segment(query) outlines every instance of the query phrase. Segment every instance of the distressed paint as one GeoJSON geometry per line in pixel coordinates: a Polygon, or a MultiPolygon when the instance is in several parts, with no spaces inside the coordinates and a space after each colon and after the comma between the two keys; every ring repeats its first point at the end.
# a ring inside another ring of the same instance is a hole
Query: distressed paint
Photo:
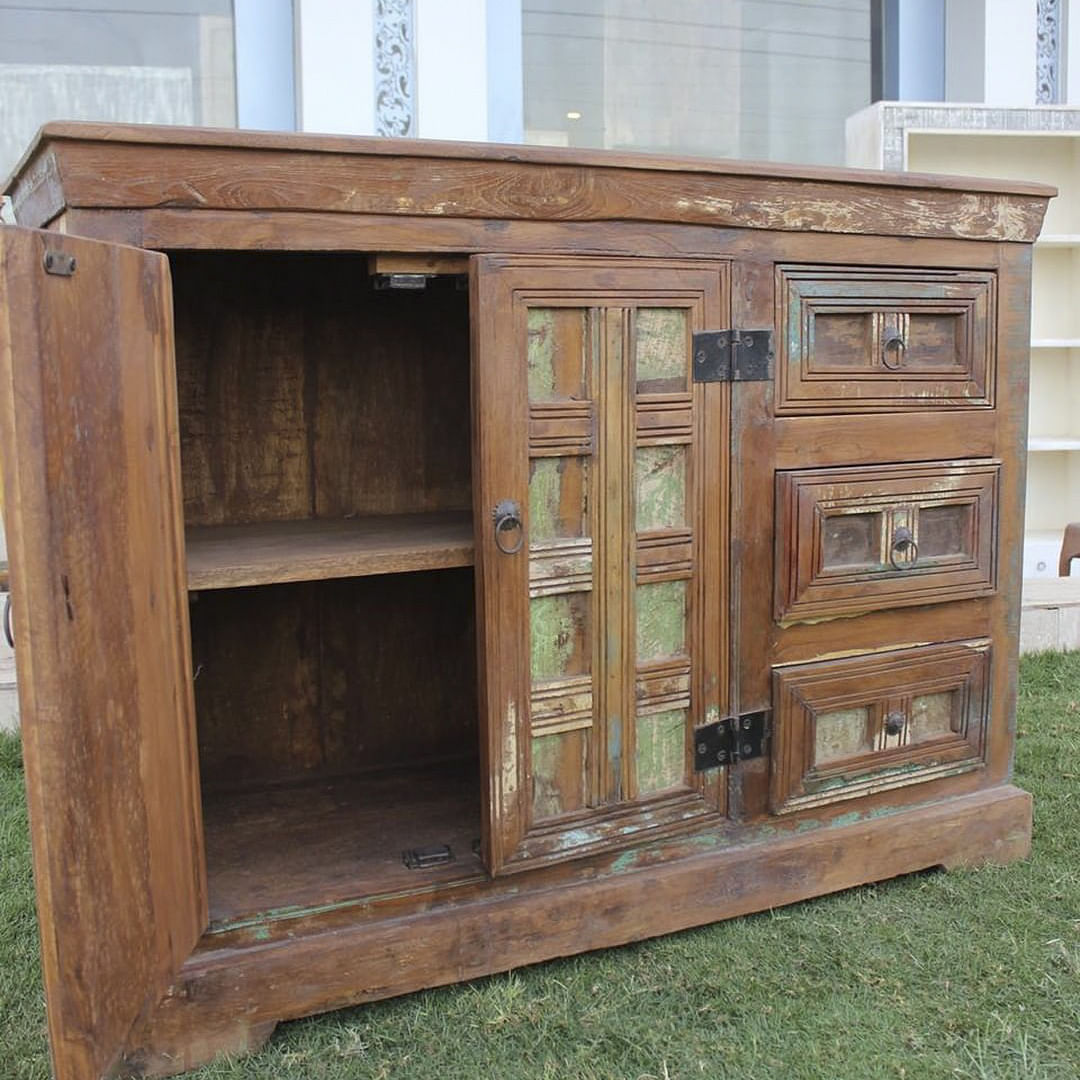
{"type": "Polygon", "coordinates": [[[640,446],[635,453],[635,518],[637,531],[641,532],[654,529],[677,528],[686,525],[687,449],[685,445],[640,446]]]}
{"type": "Polygon", "coordinates": [[[564,400],[583,400],[586,396],[586,310],[573,308],[561,309],[534,307],[527,311],[527,363],[529,400],[534,403],[564,400]]]}
{"type": "Polygon", "coordinates": [[[689,349],[687,310],[677,308],[639,308],[636,315],[635,354],[635,374],[638,393],[678,393],[686,390],[689,349]]]}
{"type": "Polygon", "coordinates": [[[980,767],[983,763],[982,758],[971,758],[960,762],[943,765],[908,763],[885,769],[854,780],[838,777],[825,782],[807,783],[808,794],[791,799],[781,807],[775,809],[775,813],[786,814],[848,800],[865,798],[886,791],[964,774],[980,767]]]}
{"type": "Polygon", "coordinates": [[[684,784],[686,763],[686,710],[678,709],[636,716],[636,754],[637,786],[639,794],[647,794],[684,784]]]}
{"type": "Polygon", "coordinates": [[[684,655],[686,650],[687,583],[684,579],[674,581],[644,584],[637,587],[635,597],[636,635],[636,658],[638,664],[665,657],[684,655]]]}
{"type": "Polygon", "coordinates": [[[910,742],[917,743],[939,737],[950,735],[954,732],[954,691],[946,691],[916,696],[912,699],[909,723],[910,742]]]}
{"type": "Polygon", "coordinates": [[[542,543],[546,541],[585,536],[588,517],[588,462],[583,457],[534,457],[530,463],[529,500],[529,534],[532,541],[542,543]]]}
{"type": "Polygon", "coordinates": [[[554,817],[583,808],[585,804],[585,765],[584,744],[578,732],[533,737],[531,744],[531,771],[533,790],[532,807],[533,821],[554,817]]]}
{"type": "Polygon", "coordinates": [[[872,748],[868,732],[869,711],[866,706],[820,714],[815,717],[815,764],[819,765],[866,752],[872,748]]]}
{"type": "Polygon", "coordinates": [[[589,594],[580,592],[536,597],[530,600],[530,640],[531,674],[534,681],[588,673],[589,666],[587,642],[588,634],[589,594]]]}

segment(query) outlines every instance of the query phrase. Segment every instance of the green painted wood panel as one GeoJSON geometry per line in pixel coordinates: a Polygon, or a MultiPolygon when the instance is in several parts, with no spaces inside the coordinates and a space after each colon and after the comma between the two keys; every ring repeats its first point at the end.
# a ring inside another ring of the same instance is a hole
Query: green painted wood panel
{"type": "Polygon", "coordinates": [[[686,651],[687,609],[687,580],[652,582],[638,586],[635,594],[636,638],[636,660],[638,665],[655,660],[684,655],[686,651]]]}
{"type": "Polygon", "coordinates": [[[530,462],[529,503],[529,535],[532,543],[543,543],[561,539],[582,537],[588,534],[588,496],[589,462],[584,456],[534,457],[530,462]]]}
{"type": "Polygon", "coordinates": [[[636,311],[635,360],[637,393],[674,393],[685,392],[688,386],[689,354],[690,347],[688,313],[687,309],[676,308],[642,307],[636,311]]]}
{"type": "Polygon", "coordinates": [[[635,454],[635,523],[638,532],[661,529],[685,527],[686,523],[687,491],[687,448],[684,444],[637,447],[635,454]]]}
{"type": "Polygon", "coordinates": [[[527,360],[529,401],[534,403],[587,398],[588,364],[587,310],[582,308],[555,308],[531,307],[527,314],[527,360]]]}
{"type": "Polygon", "coordinates": [[[644,795],[684,785],[686,769],[686,710],[678,709],[636,716],[636,765],[638,794],[644,795]]]}
{"type": "Polygon", "coordinates": [[[589,673],[591,648],[590,620],[591,594],[587,592],[569,593],[535,597],[530,600],[530,640],[531,674],[533,682],[589,673]]]}
{"type": "Polygon", "coordinates": [[[585,808],[587,804],[587,767],[586,744],[583,731],[576,730],[563,733],[533,737],[531,743],[533,796],[532,800],[533,820],[555,817],[585,808]]]}

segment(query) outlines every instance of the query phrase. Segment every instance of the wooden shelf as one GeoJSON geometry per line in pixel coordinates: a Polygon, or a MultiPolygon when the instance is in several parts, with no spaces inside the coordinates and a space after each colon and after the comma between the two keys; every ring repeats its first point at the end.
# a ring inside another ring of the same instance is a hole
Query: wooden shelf
{"type": "Polygon", "coordinates": [[[1030,345],[1031,349],[1069,349],[1080,348],[1080,338],[1072,337],[1066,338],[1032,338],[1030,345]]]}
{"type": "Polygon", "coordinates": [[[480,835],[480,782],[473,765],[452,763],[369,776],[347,777],[247,791],[207,794],[203,804],[211,922],[214,929],[268,913],[329,905],[363,897],[428,888],[440,883],[485,879],[485,871],[473,845],[480,835]],[[402,858],[405,849],[448,844],[454,861],[424,870],[407,869],[402,858]]]}
{"type": "Polygon", "coordinates": [[[1031,436],[1028,442],[1028,452],[1080,451],[1080,437],[1072,436],[1031,436]]]}
{"type": "Polygon", "coordinates": [[[229,526],[194,527],[186,530],[188,588],[195,591],[468,566],[473,565],[473,531],[470,511],[399,515],[375,515],[344,519],[314,519],[229,526]]]}
{"type": "Polygon", "coordinates": [[[1042,235],[1036,240],[1036,248],[1063,248],[1080,247],[1080,234],[1070,233],[1052,233],[1042,235]]]}

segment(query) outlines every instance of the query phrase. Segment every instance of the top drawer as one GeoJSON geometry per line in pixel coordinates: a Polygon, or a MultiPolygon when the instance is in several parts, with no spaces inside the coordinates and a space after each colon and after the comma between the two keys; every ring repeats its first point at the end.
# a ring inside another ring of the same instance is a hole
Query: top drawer
{"type": "Polygon", "coordinates": [[[780,340],[776,412],[780,414],[862,412],[907,407],[991,407],[994,399],[994,341],[996,282],[994,273],[975,271],[918,271],[786,265],[777,267],[780,340]]]}

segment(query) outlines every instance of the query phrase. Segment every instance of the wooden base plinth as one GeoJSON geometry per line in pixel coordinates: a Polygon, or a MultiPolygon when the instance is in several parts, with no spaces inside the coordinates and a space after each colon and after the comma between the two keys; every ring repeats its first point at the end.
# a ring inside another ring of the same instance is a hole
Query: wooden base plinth
{"type": "Polygon", "coordinates": [[[167,1075],[195,1067],[218,1055],[257,1048],[278,1021],[482,976],[588,950],[609,947],[794,902],[938,865],[948,868],[987,862],[1008,863],[1029,853],[1032,822],[1032,796],[1010,785],[912,809],[802,833],[788,833],[640,869],[611,870],[604,876],[574,878],[548,887],[508,892],[496,881],[464,901],[428,899],[411,913],[379,919],[365,912],[352,924],[330,924],[315,913],[294,937],[236,948],[200,947],[186,965],[177,984],[131,1034],[123,1065],[128,1074],[167,1075]]]}

